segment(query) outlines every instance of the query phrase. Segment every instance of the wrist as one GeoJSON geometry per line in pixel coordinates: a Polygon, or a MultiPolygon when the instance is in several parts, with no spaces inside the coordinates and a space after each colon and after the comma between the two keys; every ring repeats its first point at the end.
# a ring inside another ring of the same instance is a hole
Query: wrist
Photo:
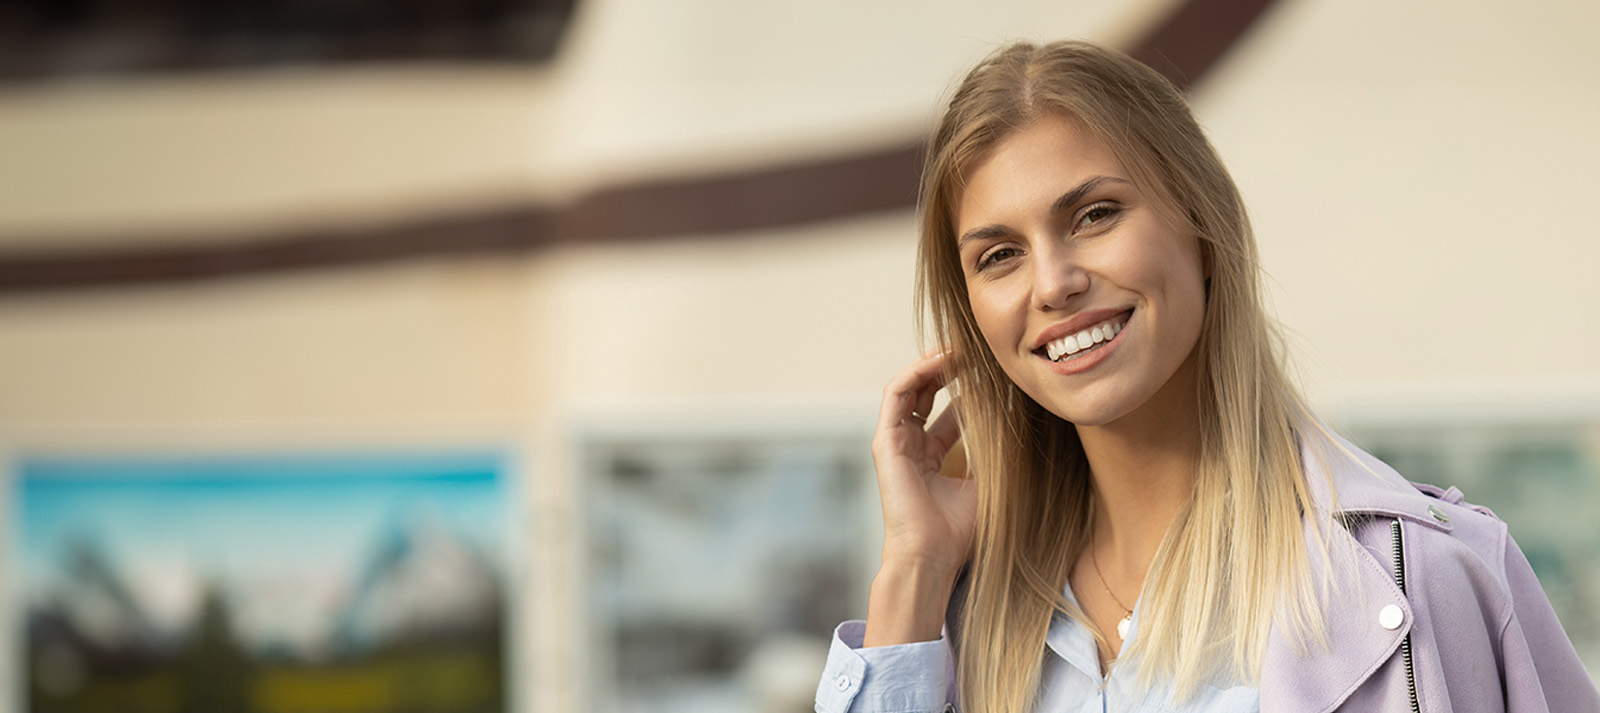
{"type": "Polygon", "coordinates": [[[960,564],[947,562],[936,558],[895,557],[885,554],[872,584],[875,590],[881,586],[900,585],[910,585],[918,589],[932,588],[947,594],[960,571],[960,564]]]}
{"type": "Polygon", "coordinates": [[[863,646],[870,647],[938,640],[942,634],[943,623],[958,569],[929,562],[893,560],[885,562],[872,582],[863,646]]]}

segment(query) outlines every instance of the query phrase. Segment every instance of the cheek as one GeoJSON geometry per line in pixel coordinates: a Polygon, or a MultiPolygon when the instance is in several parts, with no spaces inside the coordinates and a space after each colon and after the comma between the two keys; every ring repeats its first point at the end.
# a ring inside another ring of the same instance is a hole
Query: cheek
{"type": "Polygon", "coordinates": [[[1162,287],[1180,338],[1188,343],[1191,350],[1200,335],[1206,311],[1205,278],[1201,259],[1197,251],[1189,253],[1177,253],[1165,271],[1166,279],[1162,287]]]}
{"type": "Polygon", "coordinates": [[[996,356],[1003,359],[1020,339],[1019,335],[1024,326],[1025,312],[1019,309],[1014,295],[1002,285],[974,285],[969,282],[968,295],[976,323],[984,339],[996,356]]]}
{"type": "Polygon", "coordinates": [[[1026,361],[1029,357],[1021,352],[1019,346],[1026,337],[1026,293],[1021,295],[1023,302],[1018,303],[1019,296],[1015,290],[1002,289],[996,285],[992,284],[978,290],[969,285],[969,298],[973,311],[975,323],[992,357],[1002,371],[1012,382],[1021,385],[1027,378],[1026,361]]]}
{"type": "Polygon", "coordinates": [[[1153,237],[1142,244],[1130,244],[1116,256],[1117,271],[1134,278],[1147,291],[1160,295],[1180,310],[1192,306],[1196,309],[1203,309],[1205,267],[1197,245],[1184,243],[1174,236],[1153,237]]]}

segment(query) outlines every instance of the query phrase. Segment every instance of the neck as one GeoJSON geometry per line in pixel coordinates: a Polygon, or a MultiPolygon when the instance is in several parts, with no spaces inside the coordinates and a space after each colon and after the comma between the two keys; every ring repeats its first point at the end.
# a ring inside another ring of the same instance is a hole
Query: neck
{"type": "Polygon", "coordinates": [[[1159,392],[1137,411],[1111,424],[1077,429],[1091,469],[1094,513],[1092,542],[1106,577],[1141,582],[1170,525],[1191,498],[1198,468],[1200,446],[1198,408],[1192,378],[1183,378],[1194,371],[1185,367],[1159,392]]]}

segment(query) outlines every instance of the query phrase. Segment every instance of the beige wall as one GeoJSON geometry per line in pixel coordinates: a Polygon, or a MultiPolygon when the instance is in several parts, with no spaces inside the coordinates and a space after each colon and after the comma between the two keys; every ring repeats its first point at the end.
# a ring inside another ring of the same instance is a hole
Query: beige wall
{"type": "Polygon", "coordinates": [[[1600,5],[1585,2],[1541,3],[1536,11],[1494,3],[1429,2],[1394,4],[1368,0],[1284,3],[1235,54],[1197,100],[1197,109],[1244,191],[1254,217],[1277,308],[1291,332],[1309,383],[1327,402],[1343,405],[1392,390],[1440,400],[1481,393],[1480,409],[1517,407],[1520,400],[1593,404],[1600,395],[1600,323],[1589,314],[1600,301],[1600,282],[1591,277],[1600,252],[1592,206],[1600,148],[1586,118],[1600,111],[1600,83],[1591,75],[1600,53],[1585,29],[1600,23],[1600,5]]]}
{"type": "Polygon", "coordinates": [[[545,123],[550,84],[543,70],[478,70],[426,67],[414,69],[297,70],[116,80],[88,80],[12,88],[0,93],[0,217],[0,246],[42,248],[117,240],[144,243],[209,239],[310,226],[394,219],[527,197],[539,173],[534,144],[545,123]]]}
{"type": "Polygon", "coordinates": [[[142,289],[93,291],[61,296],[44,295],[0,301],[0,372],[0,423],[34,426],[82,424],[168,424],[318,421],[338,423],[512,419],[522,406],[517,386],[526,380],[519,303],[512,298],[524,280],[521,260],[410,264],[348,271],[320,271],[281,277],[142,289]]]}

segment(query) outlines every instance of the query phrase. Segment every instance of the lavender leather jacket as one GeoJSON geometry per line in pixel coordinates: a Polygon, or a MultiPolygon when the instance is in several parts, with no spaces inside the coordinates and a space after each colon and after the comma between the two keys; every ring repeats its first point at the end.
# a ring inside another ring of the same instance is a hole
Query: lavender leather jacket
{"type": "Polygon", "coordinates": [[[1600,696],[1557,619],[1530,566],[1502,523],[1486,509],[1463,502],[1460,490],[1409,484],[1389,466],[1343,441],[1338,442],[1355,460],[1332,448],[1325,461],[1306,453],[1306,471],[1319,507],[1328,502],[1323,468],[1329,468],[1344,529],[1334,528],[1333,538],[1352,537],[1361,548],[1355,581],[1338,583],[1328,614],[1330,646],[1301,653],[1274,630],[1265,653],[1260,684],[1261,710],[1318,713],[1332,711],[1403,711],[1600,713],[1600,696]],[[1403,578],[1396,578],[1395,551],[1401,552],[1403,578]]]}

